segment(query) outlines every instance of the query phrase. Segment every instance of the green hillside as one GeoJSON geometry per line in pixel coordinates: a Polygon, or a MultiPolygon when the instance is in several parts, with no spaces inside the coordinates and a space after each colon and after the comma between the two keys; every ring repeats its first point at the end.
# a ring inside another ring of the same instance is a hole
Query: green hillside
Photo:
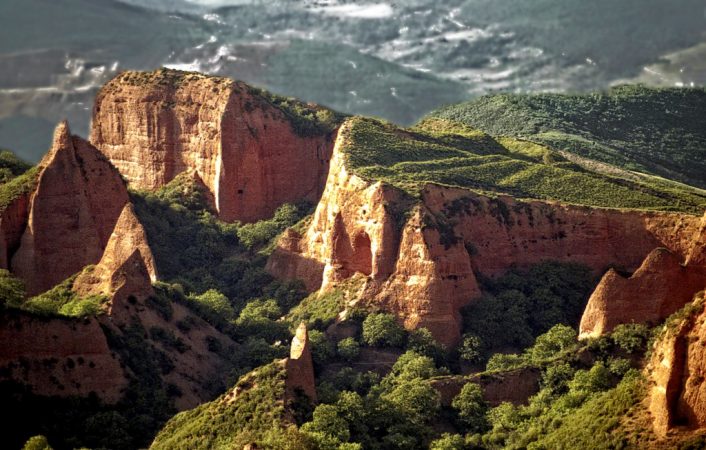
{"type": "Polygon", "coordinates": [[[636,85],[617,87],[606,92],[586,95],[545,94],[535,95],[521,95],[507,94],[488,96],[469,102],[446,107],[435,112],[431,116],[460,122],[494,135],[521,137],[581,156],[629,170],[645,172],[706,189],[706,117],[703,113],[706,109],[706,90],[670,88],[657,89],[636,85]]]}
{"type": "Polygon", "coordinates": [[[416,196],[423,185],[428,182],[473,189],[480,192],[509,194],[518,198],[556,200],[572,203],[603,207],[631,208],[689,212],[701,214],[706,206],[706,192],[656,177],[628,179],[592,171],[570,161],[549,147],[521,139],[503,137],[495,138],[460,123],[448,120],[428,119],[411,129],[405,129],[373,119],[355,118],[349,122],[344,150],[347,154],[349,164],[354,172],[366,179],[386,181],[416,196]]]}

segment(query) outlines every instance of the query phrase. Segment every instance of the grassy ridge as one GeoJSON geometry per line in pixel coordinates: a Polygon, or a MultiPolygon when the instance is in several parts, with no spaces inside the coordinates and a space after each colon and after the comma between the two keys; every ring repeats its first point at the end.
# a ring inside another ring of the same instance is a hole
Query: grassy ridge
{"type": "Polygon", "coordinates": [[[631,208],[702,213],[706,202],[706,194],[696,189],[664,180],[652,182],[638,181],[609,176],[584,169],[566,159],[548,146],[513,137],[493,138],[462,123],[448,120],[426,120],[413,129],[404,129],[373,119],[355,118],[350,120],[347,132],[345,150],[350,167],[363,178],[384,180],[415,196],[426,182],[467,188],[483,192],[508,194],[516,197],[552,200],[603,207],[631,208]]]}
{"type": "Polygon", "coordinates": [[[706,90],[702,89],[650,88],[638,85],[615,87],[607,92],[584,95],[544,94],[534,95],[521,95],[507,94],[488,96],[469,102],[444,108],[430,114],[434,117],[461,122],[491,134],[521,137],[559,149],[626,169],[649,173],[700,187],[706,188],[706,90]]]}

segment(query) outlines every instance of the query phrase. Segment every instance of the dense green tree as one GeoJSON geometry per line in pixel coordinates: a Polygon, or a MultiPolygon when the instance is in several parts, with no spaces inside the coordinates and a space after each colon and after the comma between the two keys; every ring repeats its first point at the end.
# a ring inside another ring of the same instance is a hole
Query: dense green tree
{"type": "Polygon", "coordinates": [[[281,310],[276,301],[272,299],[258,299],[249,302],[243,309],[235,322],[239,332],[246,336],[259,336],[271,343],[280,340],[288,339],[289,333],[286,322],[278,321],[282,314],[281,310]]]}
{"type": "Polygon", "coordinates": [[[481,353],[481,340],[478,336],[468,333],[463,335],[460,343],[458,349],[459,358],[463,361],[471,364],[475,364],[481,361],[482,356],[481,353]]]}
{"type": "Polygon", "coordinates": [[[464,450],[468,448],[466,444],[465,440],[463,436],[457,434],[443,433],[441,437],[433,441],[430,445],[430,450],[464,450]]]}
{"type": "Polygon", "coordinates": [[[22,448],[22,450],[53,450],[49,443],[46,437],[42,435],[32,437],[26,442],[22,448]]]}
{"type": "Polygon", "coordinates": [[[458,415],[460,423],[467,432],[476,433],[484,431],[487,426],[487,422],[485,416],[488,408],[486,403],[483,398],[483,393],[482,389],[478,384],[470,382],[464,385],[461,391],[452,401],[452,406],[456,411],[458,415]]]}
{"type": "Polygon", "coordinates": [[[556,356],[561,352],[571,348],[577,345],[577,333],[572,327],[565,325],[557,324],[545,333],[537,337],[533,346],[529,352],[529,355],[533,361],[539,361],[546,358],[550,358],[556,356]]]}
{"type": "Polygon", "coordinates": [[[364,342],[371,346],[403,347],[406,336],[406,332],[397,321],[394,315],[383,313],[371,313],[363,322],[362,329],[362,337],[364,342]]]}
{"type": "Polygon", "coordinates": [[[629,324],[621,324],[615,327],[611,334],[612,341],[619,347],[629,353],[634,353],[645,349],[650,336],[650,330],[646,325],[633,323],[629,324]]]}
{"type": "Polygon", "coordinates": [[[230,302],[227,297],[215,289],[210,289],[199,295],[192,295],[188,298],[206,307],[222,317],[226,320],[229,321],[235,318],[235,312],[230,302]]]}
{"type": "Polygon", "coordinates": [[[311,346],[312,356],[315,365],[320,368],[333,358],[336,356],[336,346],[326,337],[325,333],[318,330],[310,330],[308,334],[311,346]]]}
{"type": "Polygon", "coordinates": [[[407,349],[415,352],[419,354],[428,356],[439,362],[444,359],[445,353],[443,346],[438,343],[434,338],[431,332],[426,328],[419,328],[410,332],[408,336],[407,349]]]}
{"type": "Polygon", "coordinates": [[[347,361],[353,361],[359,356],[360,352],[360,344],[352,337],[342,339],[337,346],[338,355],[342,358],[347,361]]]}

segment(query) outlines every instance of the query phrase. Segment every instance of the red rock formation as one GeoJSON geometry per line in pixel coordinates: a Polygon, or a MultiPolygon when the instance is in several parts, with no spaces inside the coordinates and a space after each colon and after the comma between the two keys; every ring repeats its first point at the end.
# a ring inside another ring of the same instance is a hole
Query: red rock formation
{"type": "Polygon", "coordinates": [[[591,296],[583,315],[580,326],[580,338],[596,337],[609,332],[617,325],[632,322],[656,325],[691,301],[696,293],[706,287],[706,268],[701,266],[683,266],[678,256],[664,248],[658,248],[651,252],[637,271],[627,279],[612,269],[607,272],[591,296]]]}
{"type": "Polygon", "coordinates": [[[111,351],[98,321],[94,318],[79,319],[59,318],[45,318],[23,313],[6,311],[2,313],[0,331],[0,379],[11,380],[30,386],[34,394],[49,396],[85,396],[94,391],[105,403],[113,403],[118,401],[127,385],[126,373],[121,367],[120,362],[111,351]]]}
{"type": "Polygon", "coordinates": [[[444,344],[453,345],[459,337],[460,323],[458,309],[479,295],[474,273],[496,277],[512,266],[526,267],[548,260],[579,263],[588,266],[598,275],[611,265],[632,271],[637,268],[649,252],[658,247],[665,247],[681,257],[692,252],[703,220],[691,215],[595,208],[540,201],[521,202],[508,197],[489,198],[464,189],[429,185],[423,190],[415,208],[401,191],[380,182],[367,181],[352,173],[347,166],[345,149],[348,124],[341,127],[334,149],[327,183],[310,225],[304,234],[292,231],[285,234],[268,262],[268,271],[279,278],[301,278],[309,290],[327,289],[356,273],[367,275],[368,281],[363,300],[380,303],[399,316],[408,328],[427,327],[444,344]]]}
{"type": "Polygon", "coordinates": [[[298,390],[307,395],[313,402],[317,402],[317,397],[313,365],[310,346],[306,324],[302,322],[299,326],[292,340],[290,352],[290,356],[285,362],[285,366],[287,374],[286,385],[285,383],[288,398],[294,398],[298,390]]]}
{"type": "Polygon", "coordinates": [[[214,196],[217,211],[223,220],[253,221],[270,216],[280,204],[305,199],[316,202],[324,185],[332,141],[327,135],[299,136],[285,113],[245,84],[222,78],[162,69],[151,73],[125,72],[109,82],[99,93],[95,103],[90,141],[105,153],[134,187],[145,189],[155,189],[163,186],[181,172],[187,170],[196,170],[214,196]]]}
{"type": "Polygon", "coordinates": [[[101,153],[81,138],[70,135],[69,127],[64,121],[56,129],[51,150],[42,161],[36,190],[31,194],[29,217],[20,245],[11,262],[12,271],[25,281],[30,295],[45,291],[88,265],[98,262],[124,205],[129,201],[126,187],[118,172],[101,153]]]}
{"type": "Polygon", "coordinates": [[[119,294],[124,292],[137,298],[144,299],[154,294],[150,283],[157,279],[154,259],[144,229],[135,215],[132,204],[128,203],[124,207],[107,244],[101,260],[93,270],[83,272],[74,282],[74,289],[82,295],[103,294],[113,297],[113,302],[125,300],[128,296],[119,294]]]}
{"type": "Polygon", "coordinates": [[[651,383],[649,408],[652,415],[655,432],[662,437],[674,426],[684,426],[690,428],[701,428],[706,427],[706,353],[706,317],[703,294],[701,294],[685,317],[680,318],[667,325],[661,338],[655,343],[651,361],[646,370],[651,383]]]}

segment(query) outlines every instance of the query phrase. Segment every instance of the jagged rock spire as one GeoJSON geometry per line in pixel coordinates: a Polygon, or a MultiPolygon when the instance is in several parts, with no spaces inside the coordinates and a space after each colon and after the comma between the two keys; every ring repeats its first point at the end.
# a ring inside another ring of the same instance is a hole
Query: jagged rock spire
{"type": "Polygon", "coordinates": [[[291,344],[290,357],[286,361],[287,378],[286,387],[289,396],[292,397],[299,391],[308,396],[313,402],[317,401],[313,363],[307,329],[306,323],[302,322],[297,329],[291,344]]]}

